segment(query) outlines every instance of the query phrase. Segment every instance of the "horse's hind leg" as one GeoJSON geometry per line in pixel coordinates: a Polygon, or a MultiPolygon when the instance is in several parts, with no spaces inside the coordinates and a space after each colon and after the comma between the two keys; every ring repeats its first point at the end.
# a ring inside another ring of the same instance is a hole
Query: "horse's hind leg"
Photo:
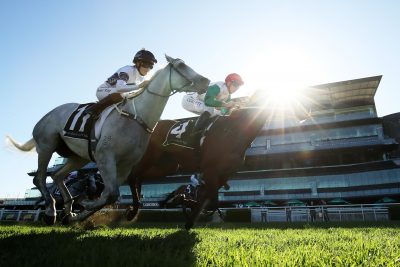
{"type": "Polygon", "coordinates": [[[113,204],[118,199],[119,193],[119,189],[117,185],[114,186],[114,189],[109,189],[111,188],[105,185],[105,187],[101,195],[98,199],[91,201],[82,201],[82,206],[84,206],[85,210],[74,217],[70,217],[75,221],[81,221],[85,219],[108,204],[113,204]]]}
{"type": "Polygon", "coordinates": [[[68,158],[68,159],[65,165],[61,168],[54,174],[53,179],[57,185],[59,189],[64,201],[65,215],[67,216],[69,215],[74,216],[74,214],[71,214],[73,201],[70,193],[68,189],[65,185],[64,180],[71,171],[77,170],[79,169],[89,162],[88,160],[80,158],[81,157],[73,156],[75,157],[68,158]]]}
{"type": "Polygon", "coordinates": [[[121,177],[126,179],[132,167],[125,169],[128,170],[123,173],[119,173],[117,178],[117,168],[115,163],[110,159],[102,160],[98,159],[98,166],[103,179],[104,185],[103,191],[98,199],[94,200],[82,201],[82,206],[84,206],[85,210],[77,215],[78,216],[71,218],[75,221],[81,221],[85,219],[106,205],[115,203],[119,196],[118,180],[122,180],[121,177]],[[105,161],[109,164],[104,164],[105,161]]]}
{"type": "Polygon", "coordinates": [[[132,195],[132,203],[133,205],[129,207],[126,211],[126,217],[128,221],[129,221],[133,220],[136,216],[140,207],[140,202],[141,188],[142,184],[139,178],[134,175],[132,171],[128,178],[128,183],[130,187],[132,195]]]}
{"type": "Polygon", "coordinates": [[[166,207],[167,203],[170,202],[171,199],[176,198],[177,193],[178,195],[177,190],[175,190],[169,194],[168,195],[161,203],[160,201],[160,207],[166,207]]]}
{"type": "Polygon", "coordinates": [[[216,209],[222,221],[225,221],[225,218],[222,212],[218,207],[217,209],[216,209]]]}
{"type": "Polygon", "coordinates": [[[217,182],[219,177],[214,170],[205,170],[203,174],[203,178],[205,182],[205,188],[204,192],[201,192],[199,197],[198,198],[198,205],[192,212],[189,219],[185,224],[185,228],[188,230],[192,228],[199,217],[202,210],[206,208],[212,199],[216,198],[215,197],[218,193],[218,186],[217,182]]]}
{"type": "Polygon", "coordinates": [[[44,220],[46,224],[51,225],[55,223],[56,218],[56,214],[55,201],[49,192],[46,186],[47,170],[48,165],[52,155],[52,153],[41,152],[38,148],[38,167],[36,175],[33,180],[34,185],[38,188],[42,195],[45,201],[45,215],[44,220]]]}

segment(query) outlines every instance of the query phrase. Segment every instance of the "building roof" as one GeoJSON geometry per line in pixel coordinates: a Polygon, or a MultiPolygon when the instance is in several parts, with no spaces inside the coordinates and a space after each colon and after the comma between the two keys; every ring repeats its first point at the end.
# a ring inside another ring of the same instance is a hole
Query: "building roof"
{"type": "Polygon", "coordinates": [[[374,104],[374,97],[382,77],[382,75],[376,76],[344,81],[317,85],[306,88],[305,93],[310,101],[315,105],[327,108],[336,108],[359,105],[369,105],[374,104]]]}

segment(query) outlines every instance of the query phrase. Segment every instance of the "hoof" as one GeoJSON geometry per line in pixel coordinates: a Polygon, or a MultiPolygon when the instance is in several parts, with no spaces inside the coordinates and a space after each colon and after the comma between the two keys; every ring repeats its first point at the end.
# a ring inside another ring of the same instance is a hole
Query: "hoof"
{"type": "Polygon", "coordinates": [[[43,219],[46,224],[50,226],[50,225],[54,225],[56,221],[56,216],[52,216],[44,215],[44,218],[43,219]]]}
{"type": "Polygon", "coordinates": [[[62,218],[61,223],[64,225],[70,225],[73,221],[74,217],[78,216],[77,215],[77,214],[71,212],[69,215],[66,215],[62,218]]]}
{"type": "Polygon", "coordinates": [[[63,217],[61,221],[62,224],[65,225],[69,225],[71,221],[70,222],[70,217],[71,216],[67,215],[63,217]]]}
{"type": "Polygon", "coordinates": [[[138,207],[131,207],[127,209],[126,212],[126,217],[128,221],[132,221],[136,216],[138,212],[138,207]]]}
{"type": "Polygon", "coordinates": [[[193,227],[194,223],[192,222],[187,222],[185,225],[185,229],[188,231],[193,227]]]}

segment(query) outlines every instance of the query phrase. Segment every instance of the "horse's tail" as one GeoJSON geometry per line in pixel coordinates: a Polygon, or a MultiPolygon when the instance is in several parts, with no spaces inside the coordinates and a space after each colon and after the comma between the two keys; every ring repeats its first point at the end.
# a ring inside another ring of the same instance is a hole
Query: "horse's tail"
{"type": "Polygon", "coordinates": [[[34,139],[32,137],[30,140],[23,144],[21,144],[16,141],[10,136],[7,135],[6,137],[6,141],[7,143],[12,145],[16,148],[22,151],[26,152],[31,151],[36,147],[36,143],[34,139]]]}

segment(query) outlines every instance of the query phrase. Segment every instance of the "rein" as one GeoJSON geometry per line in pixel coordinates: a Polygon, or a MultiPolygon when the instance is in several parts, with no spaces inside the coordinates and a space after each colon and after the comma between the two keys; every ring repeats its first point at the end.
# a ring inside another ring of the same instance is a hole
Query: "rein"
{"type": "Polygon", "coordinates": [[[187,86],[193,85],[193,82],[189,79],[181,72],[178,69],[174,68],[173,63],[170,63],[169,82],[169,86],[172,93],[167,95],[163,95],[155,92],[149,91],[151,90],[147,87],[146,86],[145,91],[147,88],[147,92],[153,95],[155,95],[161,97],[167,97],[167,98],[181,91],[181,89],[187,86]],[[173,88],[172,81],[172,69],[173,69],[177,72],[189,82],[187,83],[182,86],[178,88],[173,88]]]}
{"type": "MultiPolygon", "coordinates": [[[[122,110],[117,106],[119,105],[115,105],[115,107],[117,111],[120,115],[132,120],[134,120],[139,123],[140,126],[147,132],[151,134],[152,132],[153,134],[154,129],[150,128],[143,119],[139,116],[137,114],[135,108],[135,114],[133,114],[127,111],[123,110],[122,110]]],[[[127,100],[124,100],[124,101],[120,103],[123,103],[127,100]]],[[[134,101],[133,99],[132,101],[134,101]]]]}

